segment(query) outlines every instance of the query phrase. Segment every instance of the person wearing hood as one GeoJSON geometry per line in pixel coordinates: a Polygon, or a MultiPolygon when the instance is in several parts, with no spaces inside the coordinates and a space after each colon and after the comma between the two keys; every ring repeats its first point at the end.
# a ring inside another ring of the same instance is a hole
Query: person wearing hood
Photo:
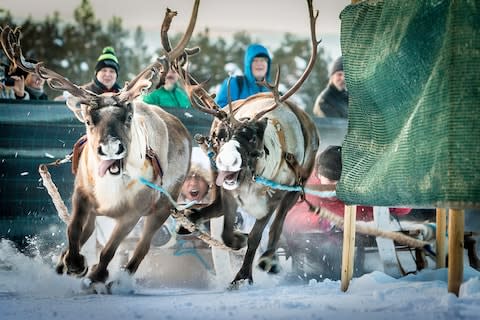
{"type": "Polygon", "coordinates": [[[214,179],[209,158],[199,147],[192,147],[191,166],[188,174],[182,186],[178,200],[178,202],[186,204],[195,201],[199,204],[208,204],[214,201],[214,179]]]}
{"type": "Polygon", "coordinates": [[[221,107],[225,107],[228,103],[228,97],[230,94],[231,101],[248,98],[248,97],[261,92],[269,92],[268,88],[257,83],[257,81],[265,80],[270,81],[271,57],[267,49],[263,46],[259,44],[250,44],[245,52],[244,61],[244,76],[231,76],[224,80],[217,94],[216,103],[221,107]],[[230,82],[230,88],[228,88],[228,82],[230,82]]]}
{"type": "Polygon", "coordinates": [[[83,86],[83,88],[97,94],[101,94],[110,92],[112,93],[116,93],[120,91],[121,87],[117,84],[118,74],[120,67],[118,59],[116,56],[114,48],[110,46],[106,46],[102,51],[102,53],[97,60],[95,68],[95,75],[93,80],[89,83],[83,86]]]}

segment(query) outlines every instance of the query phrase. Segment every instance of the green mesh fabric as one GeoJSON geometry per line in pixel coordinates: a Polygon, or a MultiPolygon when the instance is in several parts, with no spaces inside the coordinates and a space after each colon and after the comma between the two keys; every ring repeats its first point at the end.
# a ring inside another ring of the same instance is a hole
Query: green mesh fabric
{"type": "Polygon", "coordinates": [[[478,1],[433,1],[394,1],[368,1],[346,7],[341,14],[341,42],[347,86],[349,91],[349,109],[348,128],[342,150],[343,164],[342,176],[337,188],[338,197],[349,204],[389,206],[436,207],[464,208],[480,206],[480,5],[478,1]]]}

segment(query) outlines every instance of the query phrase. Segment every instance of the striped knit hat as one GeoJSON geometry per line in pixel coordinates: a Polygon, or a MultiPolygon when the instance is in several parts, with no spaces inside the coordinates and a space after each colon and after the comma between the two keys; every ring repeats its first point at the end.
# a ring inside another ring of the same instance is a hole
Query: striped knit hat
{"type": "Polygon", "coordinates": [[[120,67],[119,64],[117,57],[116,57],[114,48],[110,46],[106,46],[102,51],[102,53],[97,60],[97,63],[95,67],[95,73],[96,73],[103,68],[107,67],[112,68],[116,71],[117,75],[120,67]]]}

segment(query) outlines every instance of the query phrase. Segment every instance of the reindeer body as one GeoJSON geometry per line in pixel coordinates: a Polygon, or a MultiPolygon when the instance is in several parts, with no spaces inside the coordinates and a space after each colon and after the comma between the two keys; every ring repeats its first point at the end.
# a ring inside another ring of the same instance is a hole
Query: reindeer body
{"type": "MultiPolygon", "coordinates": [[[[67,101],[67,105],[81,122],[85,122],[87,139],[82,152],[74,152],[73,160],[76,177],[72,200],[72,212],[67,230],[68,249],[63,252],[57,267],[57,272],[84,276],[88,269],[85,258],[79,252],[94,230],[96,216],[106,216],[116,219],[116,224],[109,239],[100,253],[99,262],[92,267],[88,277],[93,284],[106,282],[108,275],[107,267],[119,246],[142,216],[146,216],[143,231],[131,258],[124,268],[132,275],[148,252],[153,235],[169,216],[172,206],[167,196],[142,184],[139,179],[145,179],[162,186],[172,199],[176,199],[190,166],[191,148],[191,138],[186,128],[178,119],[158,107],[145,104],[137,99],[141,93],[152,87],[152,81],[163,80],[171,64],[178,66],[178,60],[187,54],[185,48],[193,32],[198,12],[199,0],[195,0],[189,24],[183,37],[173,49],[166,37],[162,37],[163,44],[168,46],[167,54],[159,58],[124,86],[120,92],[113,94],[98,95],[77,85],[40,63],[28,63],[23,56],[20,43],[21,33],[19,29],[12,29],[8,26],[0,29],[0,42],[4,52],[13,65],[26,72],[35,73],[46,81],[51,88],[68,91],[71,95],[67,101]]],[[[177,13],[167,9],[161,33],[165,35],[172,19],[177,13]]]]}
{"type": "Polygon", "coordinates": [[[312,0],[307,0],[312,48],[312,52],[306,68],[296,83],[285,94],[280,95],[278,88],[280,76],[278,71],[273,85],[264,80],[259,82],[270,89],[272,93],[259,93],[244,100],[240,100],[229,103],[228,108],[221,109],[197,81],[193,81],[194,85],[190,86],[190,77],[185,75],[184,80],[195,107],[215,117],[209,137],[196,136],[196,141],[206,149],[211,148],[217,155],[214,163],[218,169],[216,183],[220,188],[219,196],[211,205],[191,214],[190,219],[195,222],[221,215],[225,217],[222,238],[226,245],[238,249],[248,244],[243,264],[231,284],[235,288],[245,280],[252,284],[252,264],[265,227],[274,214],[274,219],[270,228],[267,249],[260,257],[259,267],[265,271],[275,273],[279,272],[279,265],[275,254],[286,214],[300,196],[300,191],[286,191],[285,185],[299,187],[304,185],[313,168],[315,155],[319,146],[319,137],[315,124],[307,114],[287,100],[301,87],[314,66],[318,49],[315,26],[318,13],[313,7],[312,0]],[[256,221],[246,240],[244,235],[234,230],[236,211],[239,206],[255,217],[256,221]],[[278,186],[267,186],[258,184],[256,179],[260,176],[278,186]]]}
{"type": "Polygon", "coordinates": [[[270,229],[268,247],[259,260],[259,265],[263,270],[274,273],[280,271],[275,254],[286,214],[298,199],[300,192],[279,190],[254,181],[255,177],[261,177],[280,185],[295,186],[304,185],[313,168],[315,155],[319,145],[319,137],[315,124],[305,112],[289,102],[283,102],[272,110],[268,110],[275,102],[272,94],[259,94],[247,99],[234,102],[232,108],[235,119],[242,122],[233,126],[226,136],[221,121],[215,121],[212,127],[211,136],[218,138],[216,163],[218,170],[217,185],[222,187],[220,203],[206,209],[203,214],[213,214],[212,208],[221,211],[226,216],[222,238],[226,244],[237,249],[245,245],[245,238],[233,228],[237,208],[241,207],[257,220],[248,237],[248,245],[243,264],[232,283],[236,287],[243,279],[252,282],[252,268],[253,260],[265,227],[272,216],[275,216],[270,229]],[[256,115],[265,110],[267,112],[257,119],[256,115]]]}
{"type": "Polygon", "coordinates": [[[141,183],[142,178],[162,186],[173,198],[178,197],[181,186],[189,170],[191,151],[191,139],[187,130],[179,120],[160,108],[136,101],[123,104],[115,99],[101,97],[100,103],[113,104],[96,109],[86,105],[82,106],[82,121],[86,122],[87,136],[87,144],[80,156],[73,195],[71,220],[68,229],[69,245],[57,267],[57,271],[83,275],[86,271],[85,260],[78,251],[93,232],[95,217],[101,215],[116,219],[116,225],[110,238],[101,252],[99,263],[93,267],[88,276],[93,282],[105,282],[108,277],[107,266],[121,242],[133,228],[142,216],[146,216],[143,233],[132,256],[125,269],[133,275],[149,249],[151,240],[155,232],[167,219],[172,207],[167,197],[141,183]],[[155,162],[159,165],[160,171],[155,170],[155,162]],[[149,150],[153,158],[147,156],[149,150]]]}

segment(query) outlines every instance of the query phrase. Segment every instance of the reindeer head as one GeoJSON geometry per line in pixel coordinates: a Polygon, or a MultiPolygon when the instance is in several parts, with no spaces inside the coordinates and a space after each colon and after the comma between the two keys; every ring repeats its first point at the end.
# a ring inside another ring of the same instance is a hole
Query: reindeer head
{"type": "Polygon", "coordinates": [[[232,131],[231,139],[222,145],[216,159],[218,174],[216,182],[218,186],[222,186],[224,189],[231,190],[236,189],[244,179],[251,179],[255,173],[256,159],[263,154],[263,139],[268,120],[266,117],[259,120],[240,122],[232,131]]]}
{"type": "Polygon", "coordinates": [[[83,104],[75,97],[70,97],[67,102],[68,107],[73,110],[79,120],[85,124],[88,142],[90,149],[94,152],[98,162],[98,176],[103,177],[107,172],[112,175],[119,175],[123,170],[124,160],[129,152],[132,139],[132,125],[134,118],[134,104],[130,101],[123,101],[118,94],[111,96],[97,96],[87,104],[83,104]]]}

